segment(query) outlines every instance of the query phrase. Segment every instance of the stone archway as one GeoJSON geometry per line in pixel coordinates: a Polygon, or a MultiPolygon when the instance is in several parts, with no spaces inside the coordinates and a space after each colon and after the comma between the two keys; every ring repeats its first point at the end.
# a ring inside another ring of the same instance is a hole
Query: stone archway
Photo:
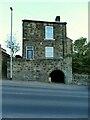
{"type": "Polygon", "coordinates": [[[51,82],[61,83],[65,83],[65,78],[64,73],[60,70],[55,70],[51,72],[49,76],[51,78],[51,82]]]}

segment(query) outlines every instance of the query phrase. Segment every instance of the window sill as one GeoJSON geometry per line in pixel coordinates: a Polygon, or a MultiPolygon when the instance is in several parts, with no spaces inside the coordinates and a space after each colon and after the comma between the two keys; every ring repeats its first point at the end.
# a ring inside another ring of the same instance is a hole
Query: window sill
{"type": "Polygon", "coordinates": [[[55,59],[52,57],[47,57],[44,59],[55,59]]]}
{"type": "Polygon", "coordinates": [[[27,61],[35,60],[34,59],[30,59],[26,58],[27,61]]]}
{"type": "Polygon", "coordinates": [[[44,40],[50,41],[48,40],[53,41],[56,39],[47,39],[45,37],[44,40]]]}

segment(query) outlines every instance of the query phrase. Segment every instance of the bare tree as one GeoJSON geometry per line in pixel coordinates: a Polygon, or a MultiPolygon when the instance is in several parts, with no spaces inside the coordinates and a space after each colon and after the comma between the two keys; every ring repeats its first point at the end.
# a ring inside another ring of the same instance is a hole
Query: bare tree
{"type": "MultiPolygon", "coordinates": [[[[12,39],[12,56],[14,57],[16,53],[20,50],[20,45],[15,36],[13,36],[12,39]]],[[[10,49],[11,49],[10,38],[9,36],[6,41],[6,47],[10,49]]]]}

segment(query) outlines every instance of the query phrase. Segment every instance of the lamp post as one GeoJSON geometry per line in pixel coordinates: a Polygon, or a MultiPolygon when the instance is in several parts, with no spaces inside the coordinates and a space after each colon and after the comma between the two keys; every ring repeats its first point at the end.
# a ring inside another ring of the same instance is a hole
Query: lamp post
{"type": "Polygon", "coordinates": [[[11,47],[10,52],[10,80],[12,80],[12,14],[13,10],[11,6],[10,8],[11,12],[11,29],[10,42],[10,49],[11,47]]]}

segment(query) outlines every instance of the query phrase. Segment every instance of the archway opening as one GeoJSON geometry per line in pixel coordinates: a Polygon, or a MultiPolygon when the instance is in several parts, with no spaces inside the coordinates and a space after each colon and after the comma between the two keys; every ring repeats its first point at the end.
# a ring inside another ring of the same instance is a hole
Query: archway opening
{"type": "Polygon", "coordinates": [[[59,70],[55,70],[51,72],[49,77],[51,77],[51,81],[53,82],[60,83],[65,83],[65,79],[64,74],[62,71],[59,70]]]}

